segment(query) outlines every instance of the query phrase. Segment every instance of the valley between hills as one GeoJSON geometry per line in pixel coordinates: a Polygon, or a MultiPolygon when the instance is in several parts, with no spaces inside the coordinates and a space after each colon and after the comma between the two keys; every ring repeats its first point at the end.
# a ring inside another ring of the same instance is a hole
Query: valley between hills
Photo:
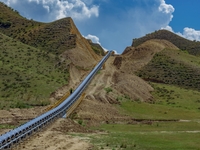
{"type": "MultiPolygon", "coordinates": [[[[129,150],[162,149],[199,149],[200,127],[200,42],[187,40],[166,30],[159,30],[137,39],[133,39],[132,45],[126,47],[123,53],[119,55],[113,54],[106,62],[104,67],[96,75],[84,92],[85,96],[81,103],[72,113],[68,118],[60,118],[43,130],[36,133],[13,149],[26,150],[39,150],[43,149],[52,150],[62,149],[75,150],[94,150],[103,149],[112,150],[125,149],[129,150]]],[[[0,3],[0,25],[0,65],[1,69],[0,76],[0,135],[28,121],[45,112],[46,108],[55,102],[72,89],[74,90],[98,62],[106,53],[100,46],[83,37],[74,24],[72,18],[64,18],[51,23],[42,23],[24,18],[15,11],[2,3],[0,3]]]]}

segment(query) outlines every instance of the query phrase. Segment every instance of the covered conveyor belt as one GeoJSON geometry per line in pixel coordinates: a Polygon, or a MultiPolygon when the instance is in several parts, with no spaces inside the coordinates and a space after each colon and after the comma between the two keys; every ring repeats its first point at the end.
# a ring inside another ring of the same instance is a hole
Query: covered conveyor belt
{"type": "Polygon", "coordinates": [[[41,129],[48,124],[53,122],[55,120],[65,115],[68,110],[79,98],[82,94],[82,93],[95,75],[101,68],[105,62],[109,57],[112,53],[112,51],[109,51],[104,57],[88,75],[79,86],[75,89],[73,93],[60,104],[56,107],[41,115],[18,127],[0,136],[0,150],[4,149],[8,149],[12,147],[14,145],[18,143],[38,130],[41,129]]]}

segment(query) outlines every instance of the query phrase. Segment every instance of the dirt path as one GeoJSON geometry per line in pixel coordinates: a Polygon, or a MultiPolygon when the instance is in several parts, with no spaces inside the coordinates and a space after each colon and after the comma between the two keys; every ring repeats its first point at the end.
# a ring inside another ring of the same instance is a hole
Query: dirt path
{"type": "Polygon", "coordinates": [[[47,107],[36,107],[32,108],[26,109],[21,109],[17,108],[8,110],[0,110],[0,125],[5,127],[1,127],[0,132],[0,134],[2,134],[9,131],[11,126],[12,127],[19,126],[19,125],[24,123],[36,117],[44,112],[44,109],[47,107]]]}
{"type": "Polygon", "coordinates": [[[76,138],[69,135],[68,132],[71,130],[72,132],[74,128],[74,130],[80,130],[77,128],[82,128],[69,120],[65,119],[58,119],[56,122],[46,128],[44,131],[38,132],[34,135],[22,143],[18,146],[13,148],[13,150],[88,150],[92,147],[87,140],[83,140],[83,139],[76,137],[76,138]],[[64,128],[67,126],[71,126],[71,129],[69,128],[64,128]]]}
{"type": "Polygon", "coordinates": [[[95,95],[100,95],[101,98],[105,100],[105,102],[110,103],[106,100],[105,95],[106,95],[105,92],[104,88],[109,87],[111,87],[114,83],[112,81],[112,77],[115,71],[116,70],[112,64],[114,59],[114,57],[110,57],[106,62],[105,64],[105,68],[99,71],[92,81],[89,85],[85,92],[85,94],[86,92],[88,97],[92,97],[93,100],[96,100],[95,95]]]}

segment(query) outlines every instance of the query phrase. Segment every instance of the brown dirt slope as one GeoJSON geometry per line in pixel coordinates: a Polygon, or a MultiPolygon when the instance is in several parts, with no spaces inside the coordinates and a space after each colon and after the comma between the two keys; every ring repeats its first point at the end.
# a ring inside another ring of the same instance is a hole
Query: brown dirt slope
{"type": "Polygon", "coordinates": [[[65,63],[67,67],[70,63],[71,63],[77,66],[85,68],[93,66],[99,58],[97,54],[92,50],[91,46],[87,40],[83,37],[76,27],[76,26],[71,18],[69,17],[70,18],[66,18],[55,21],[51,23],[46,24],[37,28],[32,29],[28,35],[26,34],[29,38],[26,43],[55,54],[59,56],[60,60],[61,63],[65,63]],[[39,43],[37,42],[40,41],[39,43]]]}
{"type": "Polygon", "coordinates": [[[164,40],[153,39],[145,42],[142,44],[136,47],[127,47],[121,56],[122,58],[121,66],[120,70],[121,70],[124,72],[132,74],[139,69],[144,66],[147,65],[156,53],[161,51],[165,49],[166,48],[177,50],[178,49],[175,45],[168,41],[164,40]]]}
{"type": "MultiPolygon", "coordinates": [[[[112,56],[105,62],[105,69],[100,70],[96,75],[89,85],[85,92],[86,94],[85,98],[79,106],[74,113],[75,119],[82,119],[87,121],[87,125],[95,125],[102,122],[118,122],[125,121],[129,120],[129,117],[120,114],[116,108],[113,104],[120,104],[120,98],[125,97],[132,100],[148,101],[152,101],[152,96],[150,92],[154,89],[150,85],[140,78],[132,74],[128,74],[117,68],[113,65],[114,61],[118,56],[112,56]]],[[[73,66],[71,66],[70,70],[70,74],[74,75],[70,79],[70,86],[76,87],[80,81],[84,78],[85,74],[73,66]]],[[[69,86],[61,88],[54,96],[55,100],[57,96],[61,95],[65,92],[69,90],[69,86]]]]}
{"type": "Polygon", "coordinates": [[[154,89],[144,81],[135,75],[127,74],[116,68],[113,64],[114,61],[117,56],[111,56],[106,62],[105,69],[100,70],[98,74],[94,78],[89,85],[85,92],[86,93],[86,97],[75,111],[76,117],[87,121],[87,125],[95,125],[102,122],[122,122],[130,120],[130,118],[119,113],[117,109],[113,104],[120,104],[120,98],[123,97],[133,100],[149,101],[153,99],[150,92],[154,89]]]}
{"type": "Polygon", "coordinates": [[[67,132],[71,132],[75,131],[77,132],[81,132],[85,129],[81,129],[84,128],[68,119],[64,119],[62,118],[57,120],[53,123],[53,124],[47,127],[45,131],[36,133],[34,136],[29,139],[27,139],[22,143],[16,147],[13,148],[13,150],[87,150],[91,149],[92,145],[90,144],[89,143],[87,139],[83,139],[78,137],[73,137],[69,135],[67,135],[67,132]]]}

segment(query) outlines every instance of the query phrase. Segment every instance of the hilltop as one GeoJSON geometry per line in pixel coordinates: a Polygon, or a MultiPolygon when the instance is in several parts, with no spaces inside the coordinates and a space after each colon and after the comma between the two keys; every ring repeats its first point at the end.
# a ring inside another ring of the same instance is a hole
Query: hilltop
{"type": "Polygon", "coordinates": [[[126,48],[122,55],[122,58],[120,64],[120,68],[125,72],[138,75],[141,78],[149,82],[162,83],[171,85],[175,85],[181,87],[189,89],[199,90],[200,86],[200,77],[199,79],[200,73],[200,60],[199,56],[193,55],[198,53],[199,49],[198,48],[194,51],[191,51],[190,44],[194,43],[199,44],[199,42],[193,42],[177,36],[170,32],[165,30],[161,30],[150,34],[137,40],[138,39],[134,40],[132,46],[126,48]],[[185,47],[187,49],[181,49],[183,45],[180,43],[184,43],[187,41],[190,45],[185,47]],[[166,35],[171,35],[172,40],[173,38],[173,43],[165,39],[171,36],[166,35]],[[175,43],[179,40],[179,44],[175,43]]]}
{"type": "Polygon", "coordinates": [[[179,49],[188,51],[190,54],[199,56],[200,54],[200,42],[198,41],[191,41],[184,38],[167,30],[160,30],[152,33],[147,34],[147,35],[140,38],[134,39],[133,38],[132,46],[135,47],[136,47],[141,44],[145,42],[146,41],[153,39],[161,39],[166,40],[172,43],[179,48],[179,49]]]}
{"type": "Polygon", "coordinates": [[[0,2],[0,10],[1,8],[0,17],[0,32],[14,39],[18,40],[23,43],[34,47],[41,50],[57,55],[61,61],[64,59],[69,61],[78,66],[87,68],[88,67],[92,67],[99,59],[98,55],[94,51],[91,46],[88,42],[80,33],[76,27],[73,21],[70,17],[61,19],[50,23],[45,23],[37,22],[33,20],[29,20],[20,16],[18,12],[7,6],[0,2]],[[73,56],[76,55],[76,58],[73,56]],[[67,55],[66,53],[67,50],[67,55]]]}

